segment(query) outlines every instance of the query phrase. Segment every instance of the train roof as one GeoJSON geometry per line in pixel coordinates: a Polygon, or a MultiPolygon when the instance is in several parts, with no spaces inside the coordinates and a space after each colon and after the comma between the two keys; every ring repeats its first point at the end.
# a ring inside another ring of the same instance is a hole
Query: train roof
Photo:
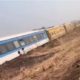
{"type": "Polygon", "coordinates": [[[44,31],[42,30],[37,30],[33,31],[30,31],[18,34],[12,35],[5,37],[0,38],[0,42],[1,41],[9,39],[18,37],[30,34],[41,31],[44,31]]]}

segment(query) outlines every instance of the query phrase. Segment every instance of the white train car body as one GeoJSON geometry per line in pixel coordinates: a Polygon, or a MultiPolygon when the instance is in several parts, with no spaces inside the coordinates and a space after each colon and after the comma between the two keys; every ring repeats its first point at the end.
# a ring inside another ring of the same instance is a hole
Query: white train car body
{"type": "Polygon", "coordinates": [[[20,34],[7,37],[3,38],[0,39],[0,65],[6,62],[7,61],[9,61],[19,56],[21,55],[19,54],[25,54],[29,51],[33,49],[46,43],[49,42],[48,36],[47,35],[45,31],[46,30],[35,30],[37,31],[33,31],[25,33],[20,34]]]}

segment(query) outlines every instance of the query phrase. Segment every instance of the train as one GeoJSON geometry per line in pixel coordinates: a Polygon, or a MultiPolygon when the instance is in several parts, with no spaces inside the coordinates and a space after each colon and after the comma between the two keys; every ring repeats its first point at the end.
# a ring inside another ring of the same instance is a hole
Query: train
{"type": "Polygon", "coordinates": [[[33,49],[45,44],[52,40],[56,39],[64,35],[71,30],[72,30],[76,27],[70,23],[68,24],[63,24],[58,26],[54,26],[50,27],[51,28],[37,30],[33,30],[29,32],[19,34],[6,37],[2,38],[0,38],[0,65],[4,64],[4,63],[12,60],[20,56],[21,55],[27,54],[27,53],[33,49]]]}

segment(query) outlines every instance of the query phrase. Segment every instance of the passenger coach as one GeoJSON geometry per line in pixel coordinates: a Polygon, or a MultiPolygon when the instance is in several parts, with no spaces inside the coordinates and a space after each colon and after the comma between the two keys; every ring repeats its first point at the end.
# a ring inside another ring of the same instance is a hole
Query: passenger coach
{"type": "Polygon", "coordinates": [[[6,62],[7,61],[9,61],[17,57],[21,54],[26,54],[26,53],[34,48],[35,48],[44,44],[48,42],[49,40],[47,34],[45,30],[35,30],[37,31],[33,31],[21,34],[17,35],[14,35],[9,37],[1,38],[0,41],[0,65],[6,62]]]}

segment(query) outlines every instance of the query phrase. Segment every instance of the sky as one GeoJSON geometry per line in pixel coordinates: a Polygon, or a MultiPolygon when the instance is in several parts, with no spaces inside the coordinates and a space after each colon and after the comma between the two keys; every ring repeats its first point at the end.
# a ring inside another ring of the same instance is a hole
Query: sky
{"type": "Polygon", "coordinates": [[[0,0],[0,37],[8,36],[14,34],[16,34],[29,31],[33,29],[37,29],[43,27],[48,27],[64,23],[65,22],[67,22],[75,20],[80,20],[80,0],[0,0]]]}

